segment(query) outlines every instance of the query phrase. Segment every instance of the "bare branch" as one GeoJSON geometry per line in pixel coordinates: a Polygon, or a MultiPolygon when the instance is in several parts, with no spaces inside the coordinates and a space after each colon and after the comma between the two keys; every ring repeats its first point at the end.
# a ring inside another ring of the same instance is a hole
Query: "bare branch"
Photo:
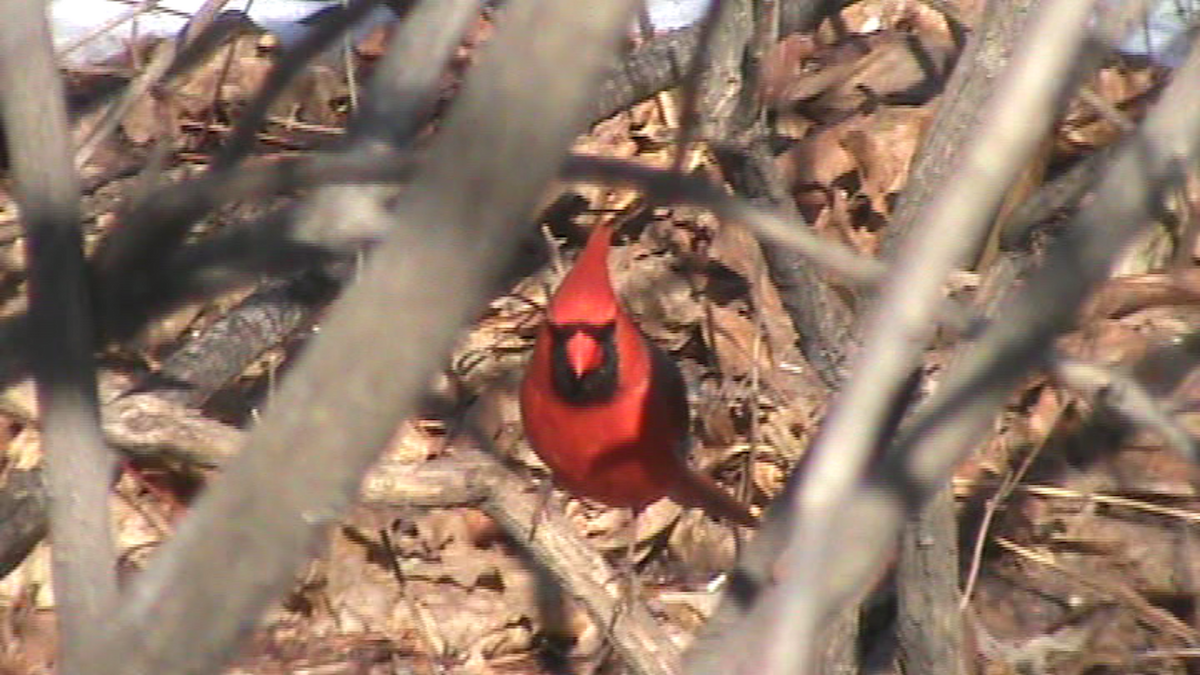
{"type": "MultiPolygon", "coordinates": [[[[217,421],[206,418],[198,412],[174,401],[157,391],[129,391],[128,379],[106,374],[101,377],[102,420],[106,443],[134,457],[166,458],[204,468],[216,467],[235,454],[242,444],[241,432],[217,421]]],[[[32,383],[26,381],[10,386],[0,396],[0,411],[17,420],[32,424],[37,421],[32,383]]]]}
{"type": "MultiPolygon", "coordinates": [[[[1008,303],[962,362],[948,374],[938,390],[899,433],[888,454],[858,486],[853,498],[829,523],[829,532],[840,533],[826,548],[827,560],[838,560],[838,574],[823,578],[819,593],[809,599],[818,615],[833,610],[838,600],[857,588],[885,558],[906,515],[942,485],[957,464],[975,445],[1014,386],[1043,362],[1053,338],[1070,324],[1088,291],[1106,276],[1117,254],[1151,217],[1153,206],[1170,185],[1178,182],[1200,154],[1200,50],[1193,50],[1137,133],[1123,144],[1092,200],[1070,223],[1067,234],[1052,248],[1042,269],[1031,279],[1022,294],[1008,303]],[[843,536],[852,527],[855,537],[843,536]]],[[[779,586],[784,593],[793,592],[789,579],[779,586]]]]}
{"type": "Polygon", "coordinates": [[[574,597],[582,602],[597,625],[610,627],[609,637],[631,671],[643,675],[668,675],[679,672],[679,653],[667,634],[642,604],[624,596],[610,566],[577,532],[575,527],[553,509],[539,509],[541,500],[525,479],[504,468],[494,457],[476,450],[457,446],[451,459],[430,461],[421,466],[383,462],[372,471],[364,482],[363,494],[365,501],[423,506],[446,506],[470,503],[478,506],[493,518],[543,566],[551,572],[574,597]]]}
{"type": "Polygon", "coordinates": [[[233,166],[253,150],[257,133],[264,121],[270,106],[296,75],[300,73],[309,60],[331,46],[342,33],[365,16],[378,4],[378,0],[352,0],[346,3],[335,20],[323,22],[312,30],[293,48],[287,51],[271,70],[266,80],[238,119],[233,132],[220,152],[212,161],[212,171],[219,171],[233,166]]]}
{"type": "MultiPolygon", "coordinates": [[[[440,79],[470,22],[477,15],[479,0],[426,0],[417,7],[399,30],[380,68],[373,75],[367,104],[350,125],[347,155],[360,157],[369,162],[384,162],[390,151],[404,149],[429,122],[440,93],[440,79]]],[[[323,188],[302,206],[295,218],[294,230],[298,239],[319,243],[335,251],[353,252],[367,242],[381,237],[393,224],[387,204],[399,197],[400,188],[396,186],[330,186],[323,188]]]]}
{"type": "Polygon", "coordinates": [[[979,129],[952,182],[945,181],[911,235],[901,244],[894,273],[866,324],[863,342],[845,389],[840,394],[813,451],[813,460],[790,507],[799,524],[783,557],[786,572],[777,592],[753,612],[769,627],[763,641],[769,655],[765,672],[782,673],[802,669],[810,654],[818,625],[850,597],[850,587],[829,583],[829,577],[848,578],[870,572],[834,553],[846,532],[835,527],[839,513],[857,500],[858,484],[900,397],[919,361],[943,298],[943,280],[967,255],[986,232],[995,205],[1056,116],[1065,84],[1086,37],[1090,3],[1073,0],[1048,0],[1030,21],[1027,45],[1016,54],[994,97],[1005,105],[989,107],[988,123],[979,129]]]}
{"type": "Polygon", "coordinates": [[[353,141],[365,137],[391,141],[387,144],[398,149],[410,142],[431,117],[439,95],[439,81],[455,49],[460,45],[469,22],[477,16],[481,0],[453,0],[453,2],[420,2],[409,13],[392,39],[393,44],[375,70],[363,105],[349,124],[348,135],[353,141]]]}
{"type": "MultiPolygon", "coordinates": [[[[380,239],[387,228],[375,206],[350,213],[309,208],[296,222],[285,212],[274,212],[254,223],[238,227],[172,255],[158,254],[198,219],[224,202],[330,184],[364,184],[408,182],[419,162],[411,154],[377,151],[333,154],[241,167],[233,171],[212,173],[155,191],[125,223],[132,226],[106,241],[95,262],[103,293],[106,337],[119,340],[135,332],[147,318],[173,304],[258,278],[264,273],[287,275],[330,257],[325,247],[343,251],[380,239]],[[292,231],[304,226],[305,236],[320,238],[320,244],[296,243],[292,231]],[[324,227],[316,212],[338,222],[324,227]]],[[[685,203],[707,208],[722,219],[745,224],[761,238],[792,250],[828,269],[847,284],[871,285],[883,277],[884,264],[860,255],[834,241],[818,237],[783,210],[760,206],[730,194],[701,176],[685,176],[623,160],[575,155],[563,162],[562,177],[569,180],[625,185],[639,189],[663,203],[685,203]]]]}
{"type": "Polygon", "coordinates": [[[946,484],[904,527],[899,558],[896,567],[896,584],[898,608],[896,622],[901,660],[911,672],[933,675],[959,675],[971,672],[967,665],[960,611],[956,611],[959,600],[959,567],[957,514],[952,485],[946,484]]]}
{"type": "Polygon", "coordinates": [[[1101,365],[1059,355],[1053,361],[1053,371],[1067,386],[1092,400],[1095,404],[1112,409],[1134,423],[1155,431],[1168,445],[1190,461],[1200,463],[1200,449],[1195,438],[1181,425],[1158,399],[1133,378],[1101,365]]]}
{"type": "Polygon", "coordinates": [[[109,623],[104,642],[92,655],[90,673],[209,673],[227,658],[256,616],[288,584],[291,572],[355,497],[359,481],[400,420],[411,413],[436,361],[445,356],[459,327],[474,314],[491,279],[500,272],[516,242],[515,227],[526,219],[586,118],[587,97],[635,14],[632,1],[582,5],[551,0],[509,0],[495,38],[467,82],[410,193],[396,207],[398,226],[373,254],[360,279],[334,306],[323,329],[283,386],[245,450],[198,503],[177,534],[129,590],[130,603],[109,623]],[[398,307],[410,312],[402,321],[386,320],[398,307]]]}
{"type": "Polygon", "coordinates": [[[57,70],[44,3],[9,2],[7,19],[0,27],[0,101],[26,240],[29,277],[29,359],[37,384],[50,503],[54,577],[61,630],[61,673],[86,673],[85,646],[116,606],[115,546],[111,536],[108,496],[116,459],[105,445],[100,429],[92,349],[93,323],[88,305],[80,223],[78,179],[74,171],[64,92],[57,70]]]}
{"type": "MultiPolygon", "coordinates": [[[[660,92],[678,85],[696,57],[701,26],[695,25],[651,39],[636,49],[609,72],[592,99],[592,122],[604,119],[660,92]]],[[[780,35],[814,28],[822,19],[856,0],[789,0],[780,6],[780,35]]]]}

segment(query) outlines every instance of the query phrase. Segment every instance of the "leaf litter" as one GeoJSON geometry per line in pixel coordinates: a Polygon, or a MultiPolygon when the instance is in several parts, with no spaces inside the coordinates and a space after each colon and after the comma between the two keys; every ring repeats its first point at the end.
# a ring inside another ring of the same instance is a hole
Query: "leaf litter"
{"type": "MultiPolygon", "coordinates": [[[[1194,669],[1186,651],[1197,646],[1200,500],[1195,467],[1163,446],[1162,439],[1050,378],[1034,378],[1014,397],[985,444],[957,473],[967,618],[979,673],[1187,673],[1194,669]]],[[[350,515],[267,618],[231,672],[420,672],[537,673],[549,633],[567,634],[566,654],[581,666],[600,667],[604,634],[569,600],[553,617],[538,599],[547,580],[493,521],[471,506],[431,510],[364,504],[350,515]]],[[[687,377],[696,419],[694,461],[734,491],[748,470],[751,502],[764,507],[799,461],[829,397],[804,362],[752,235],[695,209],[650,205],[611,262],[621,294],[650,336],[677,356],[687,377]]],[[[783,140],[776,162],[802,212],[819,232],[872,255],[880,252],[889,217],[939,100],[911,57],[914,41],[937,63],[946,64],[956,46],[942,15],[916,0],[864,0],[843,11],[841,26],[783,40],[767,58],[764,98],[783,140]]],[[[1155,253],[1133,253],[1126,272],[1100,288],[1059,350],[1131,375],[1148,389],[1194,434],[1200,431],[1200,378],[1195,369],[1198,284],[1194,248],[1168,262],[1155,253]]],[[[222,51],[171,90],[140,100],[83,172],[99,183],[86,197],[90,242],[112,224],[122,199],[140,189],[133,172],[147,165],[156,146],[169,149],[163,181],[198,171],[262,80],[273,48],[256,34],[237,37],[227,69],[222,51]]],[[[488,307],[457,349],[439,387],[473,403],[463,414],[507,459],[539,482],[548,478],[521,438],[514,391],[546,295],[556,280],[543,239],[526,246],[530,269],[488,307]]],[[[737,548],[730,529],[666,503],[651,508],[638,525],[643,594],[682,644],[701,624],[717,597],[708,583],[731,564],[737,548]]],[[[1157,65],[1131,62],[1108,64],[1088,85],[1094,96],[1073,101],[1037,171],[1047,180],[1122,136],[1121,116],[1136,123],[1166,75],[1157,65]]],[[[0,585],[0,671],[17,673],[49,672],[55,638],[44,545],[0,585]]],[[[336,137],[347,116],[346,74],[319,63],[275,106],[257,152],[267,158],[317,149],[336,137]]],[[[577,142],[575,149],[669,167],[675,130],[669,95],[661,95],[598,124],[577,142]]],[[[126,476],[114,499],[124,565],[140,568],[187,508],[150,477],[126,476]]],[[[631,208],[636,197],[620,191],[570,185],[577,206],[544,217],[545,233],[568,261],[583,227],[631,208]]],[[[162,355],[221,315],[238,294],[193,306],[106,367],[152,369],[162,355]]],[[[293,344],[267,355],[215,399],[221,419],[249,421],[296,349],[293,344]]],[[[388,452],[414,465],[452,454],[461,417],[407,420],[388,452]]],[[[626,515],[559,494],[552,498],[597,548],[622,556],[626,515]]],[[[10,199],[0,212],[0,282],[6,316],[23,310],[23,262],[10,199]]],[[[30,466],[37,458],[37,429],[15,418],[6,427],[7,469],[30,466]]],[[[262,204],[231,205],[203,226],[214,229],[261,210],[262,204]]],[[[458,57],[463,68],[491,26],[482,20],[458,57]]],[[[386,37],[364,45],[357,66],[365,74],[386,37]]],[[[134,72],[143,55],[109,67],[102,77],[134,72]]],[[[71,75],[73,90],[97,85],[94,70],[71,75]]],[[[982,2],[956,3],[966,21],[976,21],[982,2]]],[[[694,168],[719,179],[719,171],[702,156],[694,168]]],[[[1181,199],[1174,216],[1195,218],[1189,199],[1181,199]]]]}

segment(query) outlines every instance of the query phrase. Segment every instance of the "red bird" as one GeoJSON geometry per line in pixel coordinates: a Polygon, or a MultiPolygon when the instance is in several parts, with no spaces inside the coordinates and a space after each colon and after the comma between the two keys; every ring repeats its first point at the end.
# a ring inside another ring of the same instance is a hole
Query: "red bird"
{"type": "Polygon", "coordinates": [[[611,225],[596,226],[576,263],[549,303],[546,322],[541,326],[520,393],[523,424],[529,442],[562,486],[576,495],[617,507],[628,507],[638,511],[665,496],[685,506],[702,508],[710,515],[750,527],[758,522],[747,508],[688,465],[689,413],[684,382],[678,367],[665,352],[650,342],[620,306],[611,284],[607,263],[612,233],[611,225]]]}

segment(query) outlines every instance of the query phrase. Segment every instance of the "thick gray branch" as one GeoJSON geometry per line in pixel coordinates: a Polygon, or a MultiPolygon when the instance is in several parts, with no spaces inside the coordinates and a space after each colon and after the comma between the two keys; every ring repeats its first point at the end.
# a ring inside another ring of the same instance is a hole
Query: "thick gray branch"
{"type": "Polygon", "coordinates": [[[828,611],[867,578],[884,559],[904,518],[943,484],[959,460],[972,450],[1011,391],[1027,374],[1044,363],[1053,339],[1069,326],[1089,290],[1106,277],[1118,252],[1151,218],[1162,192],[1178,182],[1200,153],[1200,54],[1195,49],[1135,136],[1123,143],[1112,166],[1106,171],[1094,198],[1068,226],[1068,233],[1051,250],[1044,266],[1029,282],[1024,291],[1003,307],[980,340],[948,375],[936,393],[900,431],[887,456],[857,488],[853,499],[828,522],[832,532],[853,528],[856,536],[830,542],[827,559],[839,561],[839,573],[829,577],[814,601],[817,612],[828,611]]]}
{"type": "Polygon", "coordinates": [[[205,673],[214,671],[230,654],[263,608],[285,588],[294,569],[354,498],[359,481],[400,420],[411,414],[436,362],[446,355],[459,328],[478,310],[485,289],[504,266],[517,239],[516,228],[525,221],[585,120],[587,97],[615,52],[619,35],[635,16],[632,1],[582,4],[543,0],[511,0],[479,66],[472,72],[408,197],[396,205],[397,225],[372,257],[358,282],[334,305],[323,331],[297,365],[242,453],[204,497],[154,562],[128,591],[129,603],[109,624],[111,628],[92,660],[92,673],[205,673]]]}
{"type": "Polygon", "coordinates": [[[80,225],[78,180],[73,168],[71,141],[61,81],[56,67],[44,3],[16,1],[5,3],[6,20],[0,24],[0,101],[26,240],[29,275],[29,309],[28,356],[37,385],[50,503],[53,567],[61,630],[61,673],[85,673],[83,648],[116,604],[115,552],[108,507],[108,493],[116,459],[104,444],[100,429],[94,367],[91,353],[93,329],[87,297],[80,225]]]}
{"type": "Polygon", "coordinates": [[[1028,41],[997,94],[1004,106],[991,106],[992,122],[977,134],[952,183],[945,183],[920,220],[922,227],[906,240],[896,261],[899,266],[866,325],[862,347],[848,381],[814,449],[814,460],[789,507],[800,526],[792,531],[781,584],[753,611],[752,618],[770,656],[765,672],[795,672],[809,658],[818,625],[851,596],[854,587],[842,586],[841,579],[865,577],[848,573],[858,563],[833,553],[839,540],[846,540],[846,530],[835,527],[835,517],[856,499],[856,486],[890,419],[894,402],[902,395],[920,356],[942,300],[942,283],[949,271],[958,265],[987,226],[992,209],[1027,156],[1056,115],[1062,89],[1085,36],[1089,4],[1056,0],[1046,3],[1047,12],[1031,22],[1028,41]]]}

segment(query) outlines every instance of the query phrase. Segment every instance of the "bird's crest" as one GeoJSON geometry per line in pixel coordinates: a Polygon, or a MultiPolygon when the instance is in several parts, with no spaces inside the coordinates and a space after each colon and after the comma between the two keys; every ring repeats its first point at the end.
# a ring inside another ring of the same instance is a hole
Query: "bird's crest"
{"type": "Polygon", "coordinates": [[[613,230],[612,224],[601,224],[594,228],[584,249],[556,292],[548,307],[548,319],[558,325],[576,323],[602,325],[614,320],[619,312],[617,298],[611,283],[608,267],[608,258],[613,230]]]}

